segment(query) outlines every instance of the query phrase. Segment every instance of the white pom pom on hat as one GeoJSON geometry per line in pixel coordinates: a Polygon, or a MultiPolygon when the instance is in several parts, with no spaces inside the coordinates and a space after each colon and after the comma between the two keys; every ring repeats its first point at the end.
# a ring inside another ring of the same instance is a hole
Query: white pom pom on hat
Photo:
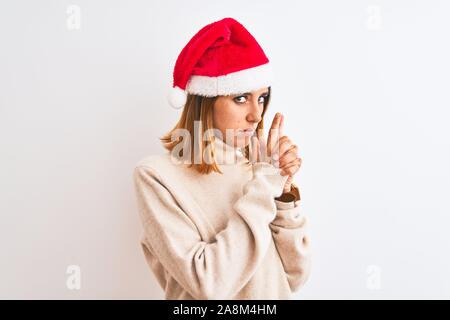
{"type": "Polygon", "coordinates": [[[182,50],[177,59],[173,73],[173,85],[167,96],[169,102],[172,107],[178,109],[185,106],[188,93],[203,96],[212,97],[222,95],[238,94],[251,91],[270,86],[272,81],[272,70],[267,57],[259,44],[244,26],[234,19],[228,17],[207,25],[195,34],[182,50]]]}
{"type": "Polygon", "coordinates": [[[178,109],[182,108],[185,106],[187,98],[187,93],[182,89],[177,86],[174,86],[170,91],[167,96],[169,103],[173,108],[178,109]]]}

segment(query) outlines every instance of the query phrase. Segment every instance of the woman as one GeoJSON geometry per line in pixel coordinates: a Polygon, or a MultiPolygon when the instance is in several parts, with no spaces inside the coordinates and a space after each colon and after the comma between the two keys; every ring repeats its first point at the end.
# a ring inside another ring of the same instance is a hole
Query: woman
{"type": "Polygon", "coordinates": [[[300,197],[297,186],[293,182],[293,177],[299,170],[302,161],[297,154],[297,148],[288,137],[283,135],[283,116],[278,112],[274,118],[266,141],[263,131],[263,119],[270,100],[271,81],[269,61],[254,37],[238,22],[231,18],[225,18],[202,28],[182,50],[175,64],[173,89],[168,99],[174,108],[184,107],[181,117],[175,128],[161,138],[169,152],[163,155],[148,156],[140,160],[133,173],[140,215],[144,229],[141,244],[147,262],[165,293],[165,299],[287,299],[304,284],[310,274],[310,256],[309,241],[306,233],[306,219],[299,207],[300,197]]]}

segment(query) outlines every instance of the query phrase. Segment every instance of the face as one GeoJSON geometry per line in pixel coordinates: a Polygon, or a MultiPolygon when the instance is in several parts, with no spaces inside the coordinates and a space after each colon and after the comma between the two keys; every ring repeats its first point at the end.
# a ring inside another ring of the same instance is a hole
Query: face
{"type": "Polygon", "coordinates": [[[253,134],[256,129],[258,124],[262,119],[262,115],[264,107],[264,103],[268,96],[269,91],[267,87],[243,94],[226,96],[218,96],[213,107],[213,126],[220,131],[225,142],[234,147],[243,147],[248,145],[253,134]],[[228,140],[227,131],[231,134],[232,140],[228,140]]]}

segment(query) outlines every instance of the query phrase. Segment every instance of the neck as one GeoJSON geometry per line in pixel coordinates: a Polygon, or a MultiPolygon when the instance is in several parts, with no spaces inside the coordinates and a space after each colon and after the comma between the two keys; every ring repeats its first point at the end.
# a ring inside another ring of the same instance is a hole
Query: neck
{"type": "Polygon", "coordinates": [[[239,164],[244,163],[248,161],[244,154],[244,148],[234,147],[228,144],[220,138],[214,135],[214,143],[213,141],[215,151],[215,155],[216,163],[220,165],[224,165],[239,164]]]}

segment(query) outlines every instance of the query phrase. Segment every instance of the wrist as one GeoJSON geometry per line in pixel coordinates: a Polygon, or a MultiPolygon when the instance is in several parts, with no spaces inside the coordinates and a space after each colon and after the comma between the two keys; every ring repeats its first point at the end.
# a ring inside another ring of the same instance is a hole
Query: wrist
{"type": "Polygon", "coordinates": [[[292,183],[289,191],[285,192],[284,192],[279,196],[274,199],[282,202],[291,202],[301,200],[300,195],[298,187],[294,184],[292,183]]]}

